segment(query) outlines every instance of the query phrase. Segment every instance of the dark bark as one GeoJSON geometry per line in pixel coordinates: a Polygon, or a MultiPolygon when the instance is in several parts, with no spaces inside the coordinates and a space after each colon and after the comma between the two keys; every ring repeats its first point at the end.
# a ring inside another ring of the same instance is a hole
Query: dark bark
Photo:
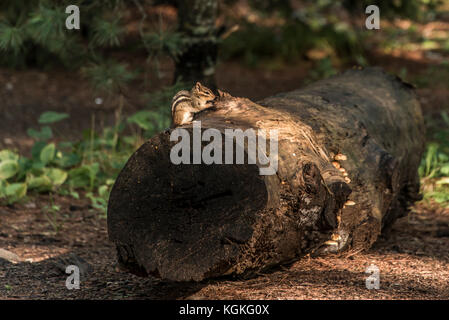
{"type": "Polygon", "coordinates": [[[185,82],[192,83],[199,81],[210,88],[215,89],[215,69],[217,57],[217,37],[215,23],[217,16],[218,4],[216,0],[193,0],[189,1],[178,1],[178,19],[179,23],[178,32],[183,34],[184,45],[182,54],[178,57],[176,62],[175,79],[181,78],[185,82]]]}
{"type": "Polygon", "coordinates": [[[260,176],[257,165],[173,165],[170,160],[170,149],[176,143],[169,141],[170,132],[161,133],[148,141],[132,156],[118,178],[111,193],[108,212],[109,238],[117,245],[119,262],[133,273],[152,274],[165,279],[178,280],[201,280],[208,277],[248,272],[291,261],[305,254],[358,250],[370,247],[384,229],[406,213],[409,205],[419,198],[419,182],[417,170],[424,147],[424,126],[419,104],[411,88],[399,80],[376,69],[368,69],[363,71],[353,70],[327,80],[320,81],[303,89],[277,95],[255,103],[243,98],[224,98],[217,102],[216,109],[201,113],[196,120],[201,120],[202,129],[215,128],[223,132],[225,128],[279,130],[279,166],[276,175],[260,176]],[[337,154],[346,155],[347,159],[338,161],[348,174],[347,178],[331,163],[337,154]]]}

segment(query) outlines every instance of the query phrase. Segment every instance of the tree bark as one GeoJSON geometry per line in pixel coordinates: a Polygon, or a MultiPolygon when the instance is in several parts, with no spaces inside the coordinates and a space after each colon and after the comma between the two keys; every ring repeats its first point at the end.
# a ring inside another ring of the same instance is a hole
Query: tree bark
{"type": "MultiPolygon", "coordinates": [[[[405,215],[409,206],[419,198],[419,180],[417,172],[424,146],[424,127],[420,107],[412,89],[400,80],[377,69],[367,69],[363,71],[352,70],[338,76],[315,83],[303,89],[276,95],[255,103],[245,98],[224,97],[217,101],[215,110],[209,110],[198,115],[202,129],[216,128],[224,135],[225,129],[278,129],[278,169],[275,175],[259,175],[259,164],[190,164],[173,165],[170,159],[170,150],[176,142],[170,142],[170,132],[161,133],[148,141],[132,156],[118,177],[110,196],[108,212],[109,237],[117,246],[119,262],[131,272],[144,275],[149,274],[165,279],[180,281],[197,280],[224,275],[248,273],[291,261],[308,253],[319,254],[369,248],[383,230],[387,229],[398,217],[405,215]]],[[[185,127],[192,133],[192,124],[185,127]]]]}
{"type": "Polygon", "coordinates": [[[217,57],[217,38],[215,24],[218,8],[218,2],[215,0],[192,0],[190,1],[178,1],[178,19],[179,23],[178,32],[183,34],[184,47],[182,54],[178,57],[176,62],[175,79],[181,78],[181,80],[190,83],[198,81],[215,90],[215,69],[217,57]]]}

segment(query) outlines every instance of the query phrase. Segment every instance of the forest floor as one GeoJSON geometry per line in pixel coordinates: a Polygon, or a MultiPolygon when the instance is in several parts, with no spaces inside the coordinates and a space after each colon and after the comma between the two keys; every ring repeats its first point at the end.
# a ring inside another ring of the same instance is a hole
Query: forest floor
{"type": "MultiPolygon", "coordinates": [[[[409,216],[396,221],[389,237],[379,239],[370,250],[353,255],[304,258],[288,266],[280,267],[248,279],[218,279],[196,283],[177,284],[150,278],[140,278],[123,272],[116,268],[115,248],[108,238],[106,220],[90,207],[87,199],[76,200],[64,197],[43,195],[24,203],[0,207],[0,247],[17,255],[19,259],[15,264],[0,259],[0,299],[449,299],[449,210],[430,203],[416,204],[409,216]],[[83,261],[87,267],[79,290],[68,290],[65,285],[66,277],[64,267],[76,260],[83,261]],[[367,290],[365,283],[367,277],[366,268],[371,265],[378,266],[380,274],[380,290],[367,290]],[[58,203],[60,210],[56,215],[46,208],[50,202],[58,203]]],[[[97,105],[93,102],[98,95],[76,76],[69,77],[63,72],[22,71],[0,70],[0,148],[15,148],[28,153],[34,141],[25,134],[28,128],[37,126],[37,118],[42,112],[50,110],[70,113],[70,120],[57,125],[57,130],[69,137],[79,137],[82,130],[90,128],[92,112],[99,126],[110,125],[114,120],[115,97],[104,97],[104,104],[97,105]]],[[[257,100],[275,93],[300,88],[303,84],[309,67],[307,63],[272,71],[251,69],[234,62],[222,63],[217,70],[218,86],[236,96],[243,96],[257,100]]],[[[449,84],[437,82],[430,86],[417,90],[426,118],[437,118],[441,110],[449,110],[449,84]]],[[[430,64],[422,59],[418,61],[408,57],[374,56],[370,57],[371,65],[380,65],[391,71],[397,72],[405,67],[416,76],[433,77],[428,71],[430,64]]],[[[131,113],[144,106],[140,101],[133,101],[133,91],[127,93],[130,98],[125,113],[131,113]]],[[[167,78],[160,83],[167,84],[172,80],[167,78]]]]}
{"type": "Polygon", "coordinates": [[[34,206],[22,205],[0,208],[0,247],[19,255],[21,262],[11,263],[0,259],[0,299],[449,299],[449,210],[418,204],[409,215],[396,222],[388,238],[382,238],[368,251],[350,256],[346,255],[304,258],[288,266],[280,267],[248,279],[218,279],[194,283],[170,283],[151,278],[142,278],[120,271],[116,266],[115,247],[108,241],[106,220],[90,210],[87,201],[60,198],[54,199],[62,208],[55,217],[41,209],[50,200],[43,196],[33,202],[34,206]],[[68,290],[64,284],[68,276],[64,271],[65,266],[76,263],[81,260],[86,276],[81,278],[80,290],[68,290]],[[366,289],[366,267],[373,265],[379,268],[380,286],[378,290],[366,289]]]}

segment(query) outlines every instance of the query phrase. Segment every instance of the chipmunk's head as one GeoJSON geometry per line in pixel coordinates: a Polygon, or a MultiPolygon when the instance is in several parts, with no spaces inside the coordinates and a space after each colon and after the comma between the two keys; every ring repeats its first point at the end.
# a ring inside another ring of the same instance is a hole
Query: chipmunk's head
{"type": "Polygon", "coordinates": [[[212,106],[216,98],[216,95],[208,88],[202,85],[200,84],[202,83],[197,82],[191,91],[191,95],[194,103],[195,103],[197,108],[204,109],[212,106]]]}

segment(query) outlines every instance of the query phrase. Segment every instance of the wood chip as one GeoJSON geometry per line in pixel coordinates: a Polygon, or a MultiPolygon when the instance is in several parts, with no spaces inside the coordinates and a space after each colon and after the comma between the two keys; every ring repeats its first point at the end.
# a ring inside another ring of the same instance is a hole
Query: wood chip
{"type": "Polygon", "coordinates": [[[335,241],[341,240],[341,236],[337,234],[332,234],[331,239],[335,241]]]}
{"type": "Polygon", "coordinates": [[[335,155],[334,159],[338,161],[343,161],[347,160],[347,159],[346,155],[344,155],[340,153],[336,155],[335,155]]]}

